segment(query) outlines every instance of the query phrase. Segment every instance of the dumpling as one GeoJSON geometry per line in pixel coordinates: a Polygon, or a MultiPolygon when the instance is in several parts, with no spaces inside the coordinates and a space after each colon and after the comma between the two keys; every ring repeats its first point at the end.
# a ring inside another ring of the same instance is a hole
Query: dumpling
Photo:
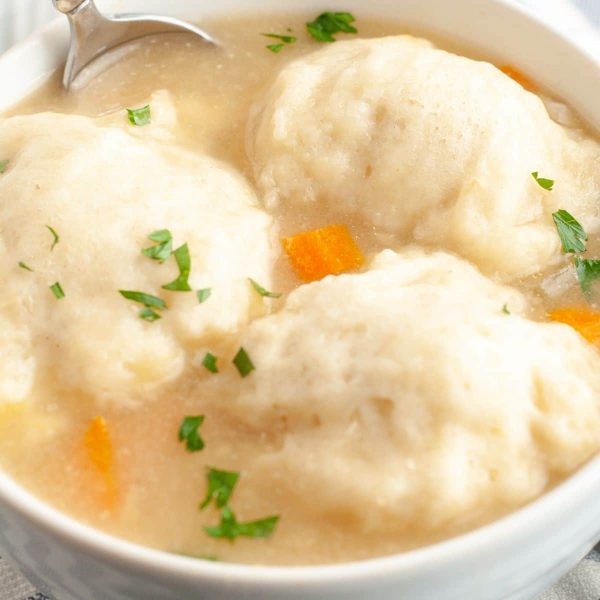
{"type": "Polygon", "coordinates": [[[567,325],[535,322],[524,316],[527,302],[518,291],[492,282],[466,262],[447,254],[410,249],[403,253],[381,252],[366,273],[331,277],[299,288],[291,294],[280,312],[253,322],[242,336],[242,344],[257,369],[239,382],[237,392],[218,407],[254,431],[281,435],[280,447],[266,453],[253,467],[253,477],[267,489],[274,486],[304,500],[309,515],[347,515],[359,530],[374,532],[406,531],[415,522],[426,535],[445,527],[467,527],[492,518],[538,496],[554,478],[571,472],[600,448],[600,354],[567,325]]]}
{"type": "Polygon", "coordinates": [[[215,340],[231,338],[253,315],[261,314],[261,303],[247,282],[249,276],[269,286],[275,253],[272,219],[259,208],[257,199],[243,177],[221,162],[186,152],[170,143],[157,122],[157,139],[153,138],[154,123],[142,129],[130,126],[124,113],[100,119],[47,113],[0,120],[0,155],[10,160],[6,172],[0,176],[0,272],[3,283],[1,316],[11,324],[0,333],[0,351],[5,366],[17,359],[22,366],[0,384],[0,402],[24,400],[35,377],[51,377],[62,389],[79,390],[83,395],[124,404],[140,398],[147,399],[157,386],[181,375],[187,354],[215,340]],[[190,293],[167,291],[160,287],[174,280],[180,272],[173,257],[162,263],[144,256],[140,250],[154,245],[147,235],[162,228],[172,231],[174,249],[187,242],[191,259],[190,293]],[[168,305],[157,322],[150,323],[137,316],[143,305],[124,299],[118,290],[137,291],[161,297],[168,305]],[[200,305],[194,291],[205,288],[213,290],[210,299],[200,305]],[[58,282],[66,296],[58,300],[48,287],[58,282]],[[55,246],[49,226],[61,237],[55,246]]]}
{"type": "Polygon", "coordinates": [[[600,146],[579,131],[568,129],[551,120],[542,101],[490,64],[461,57],[435,48],[428,41],[407,36],[338,42],[287,65],[255,107],[247,132],[248,149],[256,179],[268,207],[320,204],[339,220],[356,217],[394,235],[400,244],[415,242],[454,251],[476,263],[482,270],[509,278],[535,273],[560,259],[560,246],[550,214],[560,208],[570,210],[590,232],[599,230],[600,170],[600,146]],[[552,193],[539,187],[531,173],[557,181],[552,193]]]}

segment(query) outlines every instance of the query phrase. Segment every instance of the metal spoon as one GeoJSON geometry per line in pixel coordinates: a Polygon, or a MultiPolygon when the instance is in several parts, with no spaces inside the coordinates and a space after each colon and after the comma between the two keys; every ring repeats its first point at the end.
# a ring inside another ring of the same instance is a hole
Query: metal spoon
{"type": "Polygon", "coordinates": [[[215,40],[205,32],[194,26],[173,18],[147,15],[122,15],[111,18],[104,17],[98,10],[93,0],[53,0],[54,6],[68,17],[71,30],[71,40],[63,78],[63,86],[68,90],[76,77],[93,61],[108,51],[133,40],[150,35],[166,33],[192,33],[202,38],[205,43],[216,45],[215,40]]]}

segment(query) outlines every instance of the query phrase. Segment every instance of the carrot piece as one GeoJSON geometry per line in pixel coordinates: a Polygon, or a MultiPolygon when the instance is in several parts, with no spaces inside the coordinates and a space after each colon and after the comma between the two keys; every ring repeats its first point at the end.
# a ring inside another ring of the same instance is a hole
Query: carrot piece
{"type": "Polygon", "coordinates": [[[107,424],[104,418],[100,417],[95,417],[91,422],[84,436],[84,445],[88,460],[92,465],[104,484],[106,503],[110,506],[114,505],[116,498],[116,488],[114,476],[114,456],[113,447],[107,424]]]}
{"type": "Polygon", "coordinates": [[[551,320],[563,323],[571,326],[584,338],[593,343],[600,340],[600,313],[587,308],[561,308],[548,313],[551,320]]]}
{"type": "Polygon", "coordinates": [[[315,230],[304,232],[282,240],[283,247],[288,256],[297,275],[304,281],[315,281],[331,274],[338,274],[356,269],[362,266],[366,260],[345,225],[332,225],[315,230]]]}
{"type": "Polygon", "coordinates": [[[533,81],[528,77],[520,71],[513,67],[509,65],[500,66],[500,70],[505,74],[521,85],[525,89],[529,91],[534,91],[538,88],[533,81]]]}

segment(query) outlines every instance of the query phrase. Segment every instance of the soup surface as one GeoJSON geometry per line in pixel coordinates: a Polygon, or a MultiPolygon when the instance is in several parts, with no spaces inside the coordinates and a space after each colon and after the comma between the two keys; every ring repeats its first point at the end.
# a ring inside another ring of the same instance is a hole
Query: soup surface
{"type": "MultiPolygon", "coordinates": [[[[111,534],[171,552],[235,562],[300,565],[355,560],[407,550],[452,536],[497,518],[537,497],[588,459],[600,445],[600,365],[594,344],[600,337],[600,318],[592,288],[597,272],[600,182],[594,168],[600,160],[600,147],[574,114],[512,68],[511,78],[494,67],[440,53],[413,38],[382,38],[407,34],[400,24],[372,22],[355,14],[358,33],[335,33],[336,44],[317,41],[305,28],[317,15],[274,15],[204,23],[223,44],[214,49],[178,36],[153,37],[126,51],[86,86],[65,94],[58,75],[0,118],[0,223],[3,280],[10,282],[0,309],[0,350],[7,364],[0,396],[0,460],[5,470],[48,503],[111,534]],[[335,258],[320,276],[306,276],[312,242],[335,258]],[[329,237],[300,241],[292,236],[330,226],[329,237]],[[125,296],[118,291],[149,293],[154,300],[125,296]],[[143,113],[125,111],[150,105],[150,124],[143,113]]],[[[459,48],[441,40],[438,46],[457,53],[459,48]]]]}

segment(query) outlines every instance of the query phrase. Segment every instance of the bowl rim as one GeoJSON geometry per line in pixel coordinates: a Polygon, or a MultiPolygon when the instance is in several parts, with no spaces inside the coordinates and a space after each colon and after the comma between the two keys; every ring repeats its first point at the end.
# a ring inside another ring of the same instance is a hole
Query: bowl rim
{"type": "MultiPolygon", "coordinates": [[[[41,500],[5,473],[0,470],[0,503],[31,523],[65,543],[82,549],[107,561],[138,570],[149,570],[171,576],[218,581],[224,578],[235,584],[259,584],[265,589],[282,585],[302,585],[337,583],[342,580],[348,583],[368,577],[383,576],[408,570],[430,569],[449,563],[458,555],[466,557],[499,547],[540,528],[547,528],[554,518],[565,511],[565,507],[592,492],[600,475],[600,454],[596,454],[574,473],[538,498],[500,518],[470,531],[430,545],[399,553],[367,559],[333,564],[289,566],[272,566],[218,562],[180,555],[144,546],[106,533],[69,516],[41,500]]],[[[487,0],[492,4],[501,5],[516,13],[531,25],[543,29],[569,46],[600,70],[600,59],[582,44],[570,37],[557,26],[539,18],[534,10],[513,0],[487,0]]],[[[47,36],[56,39],[67,32],[60,18],[54,20],[2,54],[0,59],[15,54],[47,36]]],[[[35,85],[44,80],[40,76],[35,85]]]]}

